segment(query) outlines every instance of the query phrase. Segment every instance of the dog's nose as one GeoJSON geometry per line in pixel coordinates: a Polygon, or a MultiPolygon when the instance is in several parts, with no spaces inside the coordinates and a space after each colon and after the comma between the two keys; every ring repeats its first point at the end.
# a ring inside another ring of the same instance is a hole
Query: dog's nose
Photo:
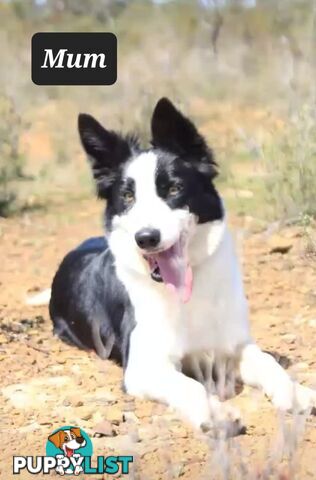
{"type": "Polygon", "coordinates": [[[84,442],[84,438],[81,436],[79,437],[76,438],[76,439],[79,444],[82,444],[84,442]]]}
{"type": "Polygon", "coordinates": [[[135,235],[135,239],[138,246],[143,249],[151,249],[157,246],[159,243],[161,239],[161,235],[159,230],[157,229],[144,228],[136,233],[135,235]]]}

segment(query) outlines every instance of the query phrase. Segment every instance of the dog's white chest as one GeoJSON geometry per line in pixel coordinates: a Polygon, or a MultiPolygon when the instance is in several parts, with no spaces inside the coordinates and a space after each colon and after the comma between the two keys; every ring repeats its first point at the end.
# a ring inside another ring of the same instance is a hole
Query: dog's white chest
{"type": "Polygon", "coordinates": [[[182,308],[182,321],[185,326],[183,340],[186,353],[198,350],[213,350],[222,353],[233,353],[238,345],[244,342],[249,336],[247,316],[247,305],[240,286],[234,284],[235,280],[226,276],[226,272],[220,271],[209,261],[201,268],[195,272],[193,294],[190,302],[182,308]]]}
{"type": "MultiPolygon", "coordinates": [[[[237,260],[229,233],[225,232],[221,238],[220,243],[213,252],[215,245],[210,243],[206,234],[206,243],[194,246],[196,252],[203,254],[203,249],[210,249],[210,254],[203,262],[199,262],[193,269],[194,277],[193,292],[190,302],[181,308],[181,316],[178,329],[185,354],[201,350],[212,350],[225,354],[233,354],[238,346],[249,339],[248,309],[243,289],[242,278],[237,260]]],[[[215,237],[212,231],[211,242],[215,237]]]]}

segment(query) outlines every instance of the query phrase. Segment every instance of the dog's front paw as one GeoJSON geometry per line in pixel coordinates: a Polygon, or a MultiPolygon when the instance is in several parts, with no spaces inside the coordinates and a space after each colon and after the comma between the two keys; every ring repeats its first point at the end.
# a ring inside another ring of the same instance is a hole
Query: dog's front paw
{"type": "Polygon", "coordinates": [[[311,413],[315,414],[316,400],[316,391],[308,387],[298,384],[296,384],[296,395],[294,401],[294,412],[296,407],[300,413],[311,413]]]}
{"type": "Polygon", "coordinates": [[[227,438],[247,433],[246,432],[246,428],[242,422],[239,410],[231,405],[229,404],[220,402],[216,396],[210,396],[210,407],[211,417],[209,421],[201,424],[201,430],[211,436],[217,438],[227,438]]]}
{"type": "Polygon", "coordinates": [[[213,438],[219,438],[226,439],[240,435],[246,434],[246,427],[242,423],[241,419],[226,419],[219,422],[217,420],[216,422],[212,421],[202,423],[200,427],[202,432],[208,435],[213,438]]]}
{"type": "Polygon", "coordinates": [[[307,413],[305,414],[311,413],[315,414],[316,406],[316,391],[312,389],[299,384],[293,381],[287,388],[278,389],[275,393],[272,399],[274,405],[278,408],[283,411],[287,411],[302,414],[307,413]]]}

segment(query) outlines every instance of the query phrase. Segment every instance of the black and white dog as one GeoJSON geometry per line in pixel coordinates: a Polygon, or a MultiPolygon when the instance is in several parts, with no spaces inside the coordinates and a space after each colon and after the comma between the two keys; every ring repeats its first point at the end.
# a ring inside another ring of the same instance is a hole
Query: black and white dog
{"type": "Polygon", "coordinates": [[[124,368],[124,385],[128,394],[160,400],[175,408],[197,427],[212,425],[213,418],[232,418],[232,424],[237,425],[230,407],[220,402],[218,396],[207,388],[214,375],[214,365],[230,365],[244,383],[261,388],[277,407],[283,410],[309,411],[316,403],[316,392],[294,382],[272,356],[261,351],[252,339],[249,328],[248,309],[240,270],[231,237],[226,224],[223,204],[213,182],[217,172],[212,153],[192,122],[180,113],[167,98],[157,102],[152,118],[152,148],[143,151],[133,136],[124,137],[105,129],[91,116],[84,114],[79,115],[79,131],[82,143],[90,161],[99,196],[107,201],[105,220],[107,238],[90,239],[65,257],[53,281],[50,306],[55,332],[61,337],[84,348],[95,349],[101,357],[118,356],[124,368]],[[185,366],[203,374],[204,384],[182,373],[185,366]]]}

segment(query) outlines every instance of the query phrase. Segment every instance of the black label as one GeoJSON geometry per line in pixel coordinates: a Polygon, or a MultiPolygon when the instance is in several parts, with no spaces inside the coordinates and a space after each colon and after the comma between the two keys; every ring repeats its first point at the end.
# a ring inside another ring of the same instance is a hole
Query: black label
{"type": "Polygon", "coordinates": [[[114,84],[117,78],[117,41],[116,36],[112,33],[35,33],[32,38],[32,81],[38,85],[110,85],[114,84]]]}

